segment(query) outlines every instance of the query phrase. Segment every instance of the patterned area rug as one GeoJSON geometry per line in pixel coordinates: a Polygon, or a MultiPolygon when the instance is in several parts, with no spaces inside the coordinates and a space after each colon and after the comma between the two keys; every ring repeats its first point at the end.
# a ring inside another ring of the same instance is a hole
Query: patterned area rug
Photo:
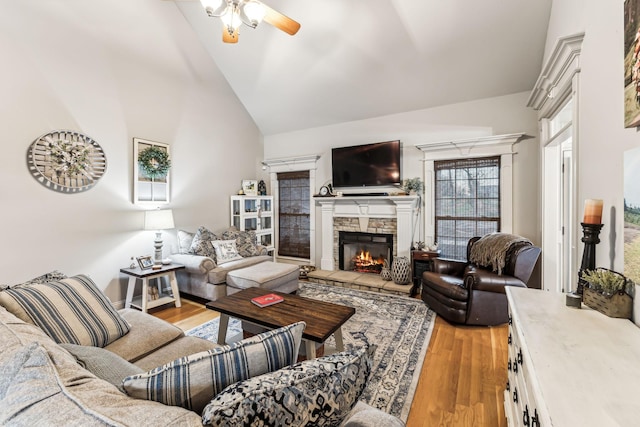
{"type": "MultiPolygon", "coordinates": [[[[351,306],[357,309],[355,315],[343,325],[343,335],[345,348],[351,348],[361,346],[364,339],[377,345],[372,372],[369,383],[360,400],[406,421],[408,416],[433,327],[435,315],[421,300],[305,282],[300,282],[299,295],[320,300],[351,306]]],[[[187,335],[194,335],[217,341],[218,318],[187,332],[187,335]]],[[[325,343],[325,355],[336,352],[333,335],[325,343]]],[[[232,329],[235,319],[231,319],[228,337],[236,334],[232,329]]]]}
{"type": "MultiPolygon", "coordinates": [[[[185,332],[186,335],[199,337],[213,342],[217,342],[219,327],[219,317],[185,332]]],[[[241,320],[234,318],[230,318],[227,330],[227,337],[226,342],[229,344],[238,340],[242,339],[242,335],[241,320]]]]}

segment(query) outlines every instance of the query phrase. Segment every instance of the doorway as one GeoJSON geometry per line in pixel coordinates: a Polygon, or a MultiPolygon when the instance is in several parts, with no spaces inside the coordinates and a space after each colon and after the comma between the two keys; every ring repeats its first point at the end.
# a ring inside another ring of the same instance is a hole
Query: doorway
{"type": "Polygon", "coordinates": [[[550,118],[542,120],[543,149],[543,205],[542,226],[543,234],[542,238],[543,254],[543,289],[559,292],[570,292],[573,285],[572,277],[576,277],[576,229],[572,222],[575,212],[576,179],[574,141],[574,105],[573,100],[570,96],[563,105],[550,118]]]}

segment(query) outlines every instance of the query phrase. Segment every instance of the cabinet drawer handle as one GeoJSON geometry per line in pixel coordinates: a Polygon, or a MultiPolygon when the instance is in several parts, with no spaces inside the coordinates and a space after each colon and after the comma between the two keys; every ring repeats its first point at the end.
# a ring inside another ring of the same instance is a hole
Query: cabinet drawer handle
{"type": "Polygon", "coordinates": [[[521,348],[518,352],[517,357],[517,361],[521,366],[523,362],[523,360],[522,352],[521,348]]]}
{"type": "Polygon", "coordinates": [[[514,403],[518,403],[518,397],[517,388],[515,388],[513,394],[513,401],[514,403]]]}
{"type": "Polygon", "coordinates": [[[523,413],[523,422],[524,426],[529,427],[530,425],[530,418],[528,409],[528,405],[525,405],[525,409],[523,413]]]}
{"type": "Polygon", "coordinates": [[[537,409],[534,409],[534,414],[531,420],[531,427],[540,427],[540,423],[538,418],[537,409]]]}
{"type": "Polygon", "coordinates": [[[514,358],[513,365],[512,364],[514,373],[518,374],[518,367],[517,362],[514,358]]]}

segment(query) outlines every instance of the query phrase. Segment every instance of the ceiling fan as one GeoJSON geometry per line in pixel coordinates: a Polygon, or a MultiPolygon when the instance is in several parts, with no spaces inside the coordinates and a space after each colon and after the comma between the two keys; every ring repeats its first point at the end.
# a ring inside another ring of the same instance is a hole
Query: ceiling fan
{"type": "Polygon", "coordinates": [[[260,22],[264,21],[291,35],[296,34],[300,27],[300,24],[294,20],[280,13],[258,0],[199,0],[209,17],[219,17],[222,21],[224,26],[223,31],[223,42],[228,43],[237,43],[239,34],[239,29],[242,23],[252,28],[256,28],[260,22]]]}

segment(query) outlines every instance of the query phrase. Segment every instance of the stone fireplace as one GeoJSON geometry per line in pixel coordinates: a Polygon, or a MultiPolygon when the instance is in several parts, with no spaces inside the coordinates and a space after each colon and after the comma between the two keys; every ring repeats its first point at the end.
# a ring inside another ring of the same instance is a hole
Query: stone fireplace
{"type": "Polygon", "coordinates": [[[349,196],[325,198],[316,197],[316,203],[321,206],[322,214],[322,256],[320,269],[325,270],[337,270],[344,269],[340,264],[340,232],[367,233],[391,236],[391,250],[390,259],[396,256],[404,256],[409,257],[412,238],[412,225],[418,202],[418,196],[366,196],[349,196]]]}

